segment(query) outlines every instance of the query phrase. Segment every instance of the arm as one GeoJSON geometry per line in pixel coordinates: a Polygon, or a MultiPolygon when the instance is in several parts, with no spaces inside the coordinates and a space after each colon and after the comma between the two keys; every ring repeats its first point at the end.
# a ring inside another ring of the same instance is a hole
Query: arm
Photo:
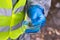
{"type": "MultiPolygon", "coordinates": [[[[37,32],[45,25],[46,19],[44,15],[44,11],[43,7],[42,7],[38,5],[28,5],[28,11],[27,12],[28,16],[31,20],[33,27],[34,28],[28,29],[27,28],[26,33],[36,33],[37,32]]],[[[29,4],[29,3],[28,2],[28,4],[29,4]]]]}
{"type": "MultiPolygon", "coordinates": [[[[41,1],[42,2],[42,0],[29,0],[27,1],[28,3],[27,2],[28,6],[28,11],[27,12],[28,16],[31,20],[32,24],[34,28],[28,29],[27,28],[26,33],[36,33],[45,25],[47,13],[48,11],[46,9],[47,6],[49,6],[48,4],[46,7],[46,3],[41,3],[39,2],[41,1]],[[45,13],[45,11],[46,11],[46,12],[45,13]]],[[[44,0],[43,2],[45,2],[44,0]]],[[[48,8],[48,9],[49,9],[50,8],[48,8]]]]}

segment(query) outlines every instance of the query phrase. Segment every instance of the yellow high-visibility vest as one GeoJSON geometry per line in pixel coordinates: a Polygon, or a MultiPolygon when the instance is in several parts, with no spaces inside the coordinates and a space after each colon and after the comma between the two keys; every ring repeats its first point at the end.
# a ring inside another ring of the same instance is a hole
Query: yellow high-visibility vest
{"type": "Polygon", "coordinates": [[[20,35],[24,33],[26,29],[26,26],[22,26],[22,22],[24,18],[24,14],[25,16],[23,9],[24,11],[24,7],[26,3],[26,0],[19,0],[13,8],[12,1],[13,0],[0,0],[0,40],[7,40],[9,38],[13,39],[17,39],[20,35]]]}

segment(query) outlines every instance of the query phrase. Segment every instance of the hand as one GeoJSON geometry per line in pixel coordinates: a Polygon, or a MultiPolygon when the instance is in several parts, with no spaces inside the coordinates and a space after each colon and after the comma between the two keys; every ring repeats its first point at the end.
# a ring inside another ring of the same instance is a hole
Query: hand
{"type": "Polygon", "coordinates": [[[33,27],[35,28],[33,29],[29,29],[29,32],[28,30],[26,31],[27,33],[31,32],[35,32],[33,33],[37,32],[45,25],[46,19],[44,15],[44,9],[41,7],[37,5],[31,5],[28,9],[28,17],[31,19],[33,27]],[[40,28],[39,29],[39,27],[40,27],[40,28]]]}

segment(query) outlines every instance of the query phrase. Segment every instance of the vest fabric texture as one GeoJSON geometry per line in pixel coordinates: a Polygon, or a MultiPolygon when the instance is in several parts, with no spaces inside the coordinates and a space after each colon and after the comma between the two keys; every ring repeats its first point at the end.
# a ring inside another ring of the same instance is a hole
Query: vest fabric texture
{"type": "Polygon", "coordinates": [[[19,36],[19,35],[23,34],[26,28],[26,26],[22,26],[22,22],[24,18],[24,14],[25,16],[24,12],[24,8],[26,1],[27,0],[0,0],[0,40],[7,40],[9,38],[13,39],[17,39],[19,36]]]}

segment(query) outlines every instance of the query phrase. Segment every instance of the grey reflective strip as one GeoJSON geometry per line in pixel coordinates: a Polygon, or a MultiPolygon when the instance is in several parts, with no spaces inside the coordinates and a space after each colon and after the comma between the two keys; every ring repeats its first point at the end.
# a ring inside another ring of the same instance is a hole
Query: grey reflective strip
{"type": "Polygon", "coordinates": [[[20,12],[24,10],[24,6],[22,6],[18,8],[15,10],[15,14],[16,13],[20,12]]]}
{"type": "Polygon", "coordinates": [[[11,28],[9,26],[5,27],[1,26],[3,27],[0,27],[0,32],[5,32],[9,30],[11,28]]]}
{"type": "Polygon", "coordinates": [[[12,14],[12,9],[8,9],[0,8],[0,15],[9,16],[13,15],[12,14]]]}
{"type": "Polygon", "coordinates": [[[22,23],[18,23],[18,24],[12,27],[12,31],[13,30],[20,28],[22,25],[22,23]]]}
{"type": "Polygon", "coordinates": [[[18,39],[19,40],[25,40],[24,36],[25,38],[25,33],[21,35],[20,36],[18,39]]]}

